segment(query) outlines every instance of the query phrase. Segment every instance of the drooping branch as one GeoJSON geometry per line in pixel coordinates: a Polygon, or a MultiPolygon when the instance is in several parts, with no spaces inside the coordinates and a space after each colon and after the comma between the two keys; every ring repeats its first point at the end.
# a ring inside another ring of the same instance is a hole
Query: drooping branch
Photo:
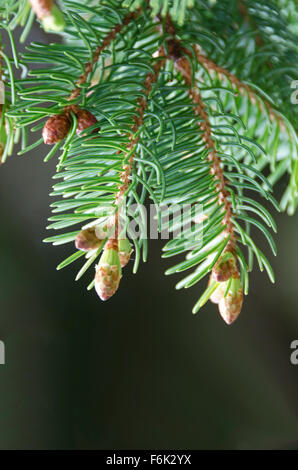
{"type": "Polygon", "coordinates": [[[217,151],[216,143],[212,135],[210,120],[207,109],[203,101],[200,91],[198,87],[194,88],[191,65],[191,52],[183,46],[177,37],[175,32],[175,28],[169,16],[166,21],[166,32],[171,37],[166,40],[166,44],[169,57],[173,60],[175,68],[182,76],[188,88],[188,93],[190,98],[194,105],[194,112],[199,118],[198,125],[201,132],[201,138],[208,152],[207,159],[210,164],[210,171],[215,183],[217,203],[222,213],[222,218],[221,223],[223,226],[224,242],[223,249],[214,259],[214,254],[209,258],[210,262],[208,269],[212,270],[208,286],[205,292],[194,306],[193,313],[197,312],[210,296],[214,293],[212,301],[218,304],[220,314],[228,324],[232,323],[238,316],[241,312],[243,300],[243,289],[239,269],[237,265],[237,254],[235,229],[233,221],[233,208],[231,200],[231,193],[225,179],[223,165],[217,151]]]}
{"type": "Polygon", "coordinates": [[[124,163],[120,177],[121,183],[118,188],[118,191],[115,197],[116,208],[113,220],[108,223],[112,225],[112,233],[105,245],[104,250],[96,270],[95,279],[95,288],[99,296],[103,300],[107,300],[117,291],[122,274],[122,269],[127,263],[130,257],[131,251],[130,243],[122,233],[120,214],[124,196],[129,186],[129,180],[134,161],[135,151],[140,137],[135,135],[144,121],[144,115],[148,102],[149,95],[153,85],[158,79],[160,71],[165,62],[165,59],[157,61],[153,66],[154,73],[150,72],[145,78],[143,92],[145,97],[138,98],[137,116],[134,117],[134,123],[131,128],[129,136],[129,142],[127,146],[127,155],[131,154],[127,163],[124,155],[124,163]]]}
{"type": "Polygon", "coordinates": [[[191,54],[190,51],[183,47],[176,35],[174,26],[168,14],[166,21],[166,32],[172,37],[166,41],[169,55],[174,61],[174,65],[177,71],[181,73],[184,80],[188,87],[188,94],[195,106],[194,111],[201,119],[198,124],[202,133],[201,137],[208,152],[208,160],[211,164],[210,171],[216,181],[216,187],[219,206],[222,205],[225,212],[223,223],[226,227],[225,232],[229,239],[227,250],[231,252],[235,253],[235,240],[234,227],[232,222],[233,212],[232,205],[229,199],[230,193],[227,187],[222,166],[221,165],[221,160],[217,152],[215,142],[212,137],[211,127],[209,117],[199,89],[192,87],[192,74],[190,62],[188,58],[191,54]]]}
{"type": "MultiPolygon", "coordinates": [[[[124,156],[125,163],[123,165],[121,175],[120,174],[121,186],[120,184],[115,198],[115,202],[117,207],[115,215],[115,233],[112,237],[116,240],[121,230],[119,226],[119,210],[122,204],[125,194],[129,187],[129,183],[131,172],[133,168],[134,159],[139,139],[139,134],[136,134],[144,122],[144,116],[148,103],[149,96],[153,86],[158,80],[160,72],[165,63],[165,58],[156,61],[153,66],[153,72],[148,73],[144,81],[144,87],[142,92],[145,96],[138,97],[136,110],[138,114],[133,117],[134,123],[131,127],[131,131],[129,134],[129,142],[127,146],[126,154],[131,156],[127,162],[124,156]]],[[[161,49],[157,55],[163,55],[163,49],[161,49]]]]}
{"type": "MultiPolygon", "coordinates": [[[[97,267],[94,282],[95,288],[99,296],[103,300],[107,300],[115,293],[118,288],[122,273],[122,268],[128,263],[132,251],[130,242],[122,231],[121,211],[124,203],[125,194],[129,188],[129,182],[133,167],[135,154],[139,140],[139,134],[140,128],[144,123],[144,116],[153,84],[157,82],[161,70],[165,63],[165,58],[156,59],[152,67],[153,71],[148,73],[144,81],[144,86],[142,92],[143,95],[137,99],[136,115],[133,117],[134,122],[131,126],[131,130],[128,134],[129,141],[123,156],[123,163],[118,190],[115,196],[115,213],[109,218],[104,228],[107,239],[103,239],[104,248],[101,258],[97,267]]],[[[93,249],[100,244],[96,239],[98,234],[96,227],[81,231],[76,240],[76,245],[78,249],[87,250],[93,249]]],[[[164,55],[163,50],[159,54],[164,55]]],[[[100,249],[102,249],[103,245],[100,245],[100,249]]]]}
{"type": "MultiPolygon", "coordinates": [[[[154,63],[153,68],[154,72],[148,73],[144,81],[144,87],[142,91],[146,98],[142,97],[138,98],[138,107],[136,108],[137,114],[134,118],[134,123],[131,127],[131,132],[129,135],[129,143],[127,146],[127,153],[130,153],[137,146],[139,139],[139,135],[135,136],[135,135],[139,129],[143,124],[144,120],[144,114],[148,104],[148,100],[153,84],[157,82],[161,70],[165,63],[165,58],[161,59],[154,63]]],[[[122,185],[119,187],[119,191],[117,195],[118,199],[122,197],[125,193],[128,187],[129,178],[130,174],[133,164],[135,153],[134,151],[130,156],[128,164],[125,164],[121,176],[122,185]]],[[[163,49],[161,49],[158,55],[163,55],[163,49]]]]}

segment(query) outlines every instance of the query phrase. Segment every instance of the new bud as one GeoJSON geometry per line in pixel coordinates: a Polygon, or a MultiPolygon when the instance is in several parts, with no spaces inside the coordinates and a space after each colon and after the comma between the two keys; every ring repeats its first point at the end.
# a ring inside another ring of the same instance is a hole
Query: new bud
{"type": "Polygon", "coordinates": [[[130,259],[131,254],[133,250],[131,244],[127,238],[123,239],[120,239],[118,242],[118,246],[120,263],[122,268],[126,266],[130,259]]]}
{"type": "Polygon", "coordinates": [[[63,30],[65,26],[65,21],[64,16],[62,12],[54,2],[53,0],[30,0],[31,6],[38,18],[41,22],[45,31],[59,32],[63,30]]]}
{"type": "Polygon", "coordinates": [[[69,118],[64,114],[59,115],[53,115],[47,120],[42,132],[43,140],[44,138],[44,143],[50,145],[54,144],[58,142],[66,137],[70,129],[71,124],[69,118]]]}
{"type": "Polygon", "coordinates": [[[97,266],[96,270],[95,279],[95,288],[97,293],[101,300],[105,301],[109,299],[117,291],[121,277],[121,267],[118,253],[116,249],[111,247],[112,248],[106,247],[97,266]]]}
{"type": "Polygon", "coordinates": [[[75,245],[77,249],[84,251],[88,251],[100,248],[101,244],[102,246],[103,239],[99,239],[96,234],[96,227],[90,227],[90,228],[82,230],[77,236],[75,240],[75,245]]]}
{"type": "MultiPolygon", "coordinates": [[[[76,131],[77,135],[80,135],[82,131],[83,131],[91,126],[92,126],[98,122],[96,118],[92,113],[87,110],[81,109],[80,109],[76,112],[77,122],[77,127],[76,131]]],[[[99,127],[96,131],[100,129],[99,127]]]]}
{"type": "Polygon", "coordinates": [[[212,276],[215,281],[219,282],[223,282],[227,281],[230,277],[234,276],[237,272],[236,260],[234,255],[231,252],[227,251],[222,255],[213,268],[212,272],[212,276]]]}
{"type": "Polygon", "coordinates": [[[221,298],[218,305],[220,314],[226,323],[230,324],[236,320],[240,313],[242,308],[243,298],[243,290],[241,282],[239,278],[233,278],[228,292],[226,296],[221,298]]]}

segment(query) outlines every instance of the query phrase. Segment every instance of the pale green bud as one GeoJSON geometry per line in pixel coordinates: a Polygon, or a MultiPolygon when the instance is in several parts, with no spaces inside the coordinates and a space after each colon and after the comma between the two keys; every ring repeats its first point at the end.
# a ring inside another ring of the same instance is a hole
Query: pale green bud
{"type": "Polygon", "coordinates": [[[103,245],[104,239],[98,239],[95,227],[91,227],[81,231],[77,236],[75,240],[75,245],[77,249],[84,251],[88,251],[100,248],[101,245],[103,245]]]}
{"type": "Polygon", "coordinates": [[[45,31],[55,32],[59,32],[63,30],[65,26],[65,21],[63,13],[60,9],[55,3],[54,0],[29,0],[32,8],[39,20],[40,20],[45,31]]]}
{"type": "Polygon", "coordinates": [[[95,279],[95,287],[96,291],[100,298],[104,301],[109,299],[117,291],[121,277],[122,272],[118,253],[116,249],[112,248],[105,248],[98,265],[97,264],[95,279]]]}

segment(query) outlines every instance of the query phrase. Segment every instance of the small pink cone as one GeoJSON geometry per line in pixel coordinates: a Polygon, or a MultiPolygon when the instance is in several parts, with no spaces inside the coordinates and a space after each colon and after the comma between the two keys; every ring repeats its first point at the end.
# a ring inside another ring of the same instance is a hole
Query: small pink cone
{"type": "Polygon", "coordinates": [[[122,274],[121,275],[122,271],[119,258],[118,251],[114,248],[106,247],[102,255],[99,263],[96,269],[95,280],[95,288],[97,293],[101,300],[105,301],[114,295],[118,288],[122,274]]]}

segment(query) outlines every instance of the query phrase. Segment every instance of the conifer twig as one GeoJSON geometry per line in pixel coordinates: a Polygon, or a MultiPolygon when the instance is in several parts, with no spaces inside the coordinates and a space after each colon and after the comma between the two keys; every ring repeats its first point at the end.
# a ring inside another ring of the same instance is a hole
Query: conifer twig
{"type": "Polygon", "coordinates": [[[192,78],[190,62],[187,57],[191,52],[182,46],[176,35],[174,26],[168,14],[166,21],[166,31],[173,37],[167,41],[167,47],[170,55],[174,60],[174,66],[182,75],[184,80],[188,87],[188,93],[195,106],[194,111],[202,120],[198,124],[202,133],[201,137],[205,144],[205,148],[209,150],[208,160],[211,164],[210,172],[214,177],[217,182],[216,186],[218,201],[219,205],[223,205],[225,213],[222,224],[226,225],[225,231],[226,235],[230,237],[228,244],[227,250],[231,252],[235,253],[235,238],[233,222],[232,223],[233,212],[232,205],[229,199],[230,192],[227,188],[223,170],[221,166],[221,160],[217,153],[215,143],[212,137],[211,127],[207,111],[200,92],[198,88],[194,89],[192,86],[192,78]]]}
{"type": "Polygon", "coordinates": [[[101,45],[96,47],[91,60],[85,64],[85,72],[80,75],[76,82],[76,87],[72,91],[68,99],[70,102],[76,98],[80,95],[82,88],[79,86],[85,83],[87,79],[89,74],[92,70],[94,64],[97,63],[101,53],[106,49],[121,31],[125,27],[141,13],[141,8],[140,8],[134,12],[131,12],[126,15],[122,21],[122,23],[117,23],[102,41],[101,45]]]}
{"type": "MultiPolygon", "coordinates": [[[[224,68],[218,65],[199,51],[197,46],[195,46],[196,57],[199,62],[209,70],[215,71],[215,72],[228,78],[232,84],[236,86],[240,93],[247,92],[249,98],[254,105],[258,97],[258,93],[253,90],[250,86],[243,82],[234,75],[224,68]]],[[[281,128],[284,128],[284,124],[282,119],[280,115],[275,111],[270,103],[266,99],[262,97],[262,99],[268,109],[268,113],[271,120],[276,119],[278,122],[281,128]]],[[[261,110],[263,107],[262,102],[260,104],[261,110]]]]}
{"type": "MultiPolygon", "coordinates": [[[[139,139],[139,135],[135,136],[144,121],[144,114],[148,104],[148,100],[153,84],[157,82],[161,70],[165,63],[165,59],[160,59],[153,66],[154,73],[150,72],[147,75],[144,81],[144,86],[143,91],[145,98],[141,96],[137,101],[138,105],[136,109],[138,115],[133,117],[134,123],[131,127],[131,131],[129,135],[129,142],[127,146],[127,154],[131,153],[128,163],[124,163],[120,178],[122,183],[119,187],[118,193],[116,195],[116,205],[119,207],[128,188],[129,184],[129,179],[133,165],[135,152],[131,152],[137,146],[139,139]]],[[[161,48],[157,55],[163,55],[163,48],[161,48]]],[[[115,217],[115,226],[118,221],[115,217]]]]}
{"type": "Polygon", "coordinates": [[[108,239],[104,247],[104,251],[96,269],[95,282],[95,288],[99,296],[103,300],[107,300],[115,293],[118,288],[121,277],[121,268],[124,267],[129,259],[131,251],[129,246],[128,251],[124,252],[120,249],[121,242],[130,244],[122,232],[122,228],[120,225],[120,212],[124,196],[128,188],[130,175],[133,165],[135,150],[139,140],[139,135],[135,136],[144,120],[144,115],[148,102],[149,95],[153,85],[158,79],[160,71],[165,62],[165,58],[155,63],[153,66],[154,73],[150,72],[145,78],[143,92],[146,98],[140,97],[137,101],[138,106],[136,109],[138,115],[134,117],[134,123],[131,127],[131,131],[129,134],[129,142],[127,146],[127,154],[131,153],[128,163],[124,163],[120,177],[121,183],[118,188],[115,198],[116,209],[113,218],[109,221],[108,225],[113,227],[112,235],[108,239]]]}

